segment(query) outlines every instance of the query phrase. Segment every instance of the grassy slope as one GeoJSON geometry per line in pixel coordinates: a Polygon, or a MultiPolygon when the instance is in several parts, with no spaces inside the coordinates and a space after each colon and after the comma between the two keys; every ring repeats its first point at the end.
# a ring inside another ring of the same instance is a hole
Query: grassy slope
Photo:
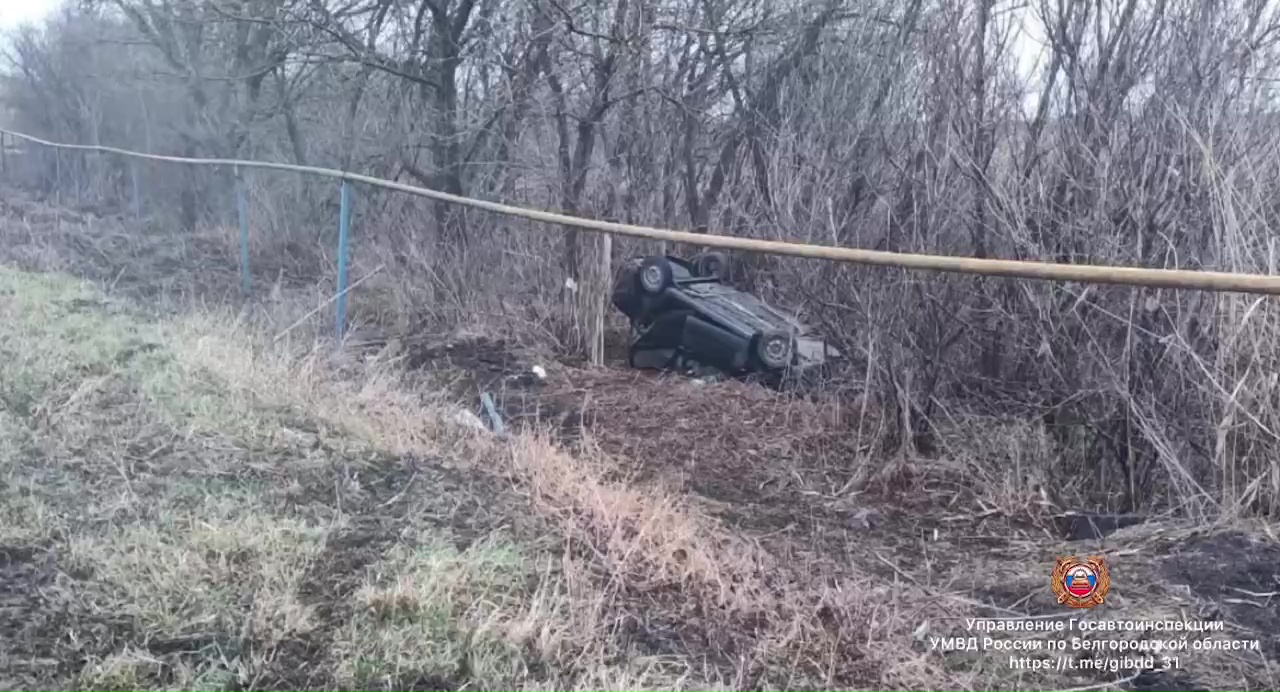
{"type": "Polygon", "coordinates": [[[195,326],[160,325],[137,318],[78,281],[0,269],[0,458],[0,565],[11,581],[0,590],[0,606],[13,606],[12,624],[22,628],[7,645],[12,680],[0,672],[0,686],[46,686],[222,688],[227,685],[437,685],[464,678],[489,687],[528,682],[527,655],[490,631],[495,623],[520,624],[546,605],[535,602],[553,592],[554,565],[539,563],[536,531],[520,535],[503,511],[518,511],[520,501],[495,485],[423,458],[412,468],[394,462],[378,441],[342,430],[292,405],[283,389],[275,401],[260,398],[251,381],[232,384],[200,363],[223,357],[227,365],[246,366],[234,352],[210,350],[195,326]],[[40,585],[39,596],[17,586],[20,580],[40,585]]]}
{"type": "MultiPolygon", "coordinates": [[[[910,512],[933,526],[931,544],[918,525],[846,527],[844,547],[834,552],[805,539],[732,525],[701,497],[671,489],[669,481],[619,481],[628,461],[585,449],[570,455],[544,438],[522,435],[503,445],[450,426],[432,392],[412,388],[395,369],[352,363],[264,338],[228,313],[205,309],[155,318],[73,279],[0,267],[0,638],[0,688],[75,686],[124,689],[349,688],[805,688],[990,689],[1101,688],[1121,674],[1041,674],[1009,669],[1008,655],[929,652],[926,635],[963,635],[965,616],[1060,616],[1045,585],[1056,553],[1106,551],[1118,564],[1113,597],[1102,617],[1209,617],[1240,624],[1250,638],[1276,625],[1268,584],[1279,552],[1267,526],[1228,541],[1158,528],[1115,536],[1106,546],[1063,546],[1051,540],[1007,539],[990,546],[977,522],[951,523],[956,511],[923,505],[910,512]],[[1229,553],[1235,572],[1220,568],[1229,553]]],[[[1158,679],[1155,686],[1275,688],[1275,638],[1266,655],[1197,655],[1185,677],[1158,679]]]]}

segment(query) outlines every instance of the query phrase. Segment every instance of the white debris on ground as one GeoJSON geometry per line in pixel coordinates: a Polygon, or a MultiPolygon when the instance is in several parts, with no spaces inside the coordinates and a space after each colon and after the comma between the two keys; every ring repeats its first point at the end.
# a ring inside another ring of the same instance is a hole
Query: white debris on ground
{"type": "Polygon", "coordinates": [[[796,343],[796,352],[801,362],[801,367],[820,365],[832,358],[840,358],[841,354],[837,350],[820,339],[805,337],[799,337],[796,343]]]}
{"type": "Polygon", "coordinates": [[[480,431],[489,432],[489,427],[476,414],[471,411],[463,409],[458,409],[454,414],[449,417],[450,422],[460,426],[480,431]]]}
{"type": "Polygon", "coordinates": [[[547,372],[541,365],[533,365],[529,369],[514,373],[505,376],[506,381],[515,383],[522,386],[540,385],[546,382],[547,372]]]}

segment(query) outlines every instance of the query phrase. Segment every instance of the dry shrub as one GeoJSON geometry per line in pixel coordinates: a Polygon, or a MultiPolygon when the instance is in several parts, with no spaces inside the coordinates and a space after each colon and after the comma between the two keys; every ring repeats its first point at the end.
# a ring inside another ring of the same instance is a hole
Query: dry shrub
{"type": "MultiPolygon", "coordinates": [[[[590,16],[465,8],[453,20],[473,44],[450,59],[418,62],[428,36],[403,6],[388,5],[385,26],[337,27],[342,15],[229,17],[207,1],[185,8],[227,30],[196,39],[156,28],[182,26],[168,6],[129,2],[136,13],[108,14],[90,4],[51,16],[47,29],[13,36],[14,75],[4,85],[14,123],[47,137],[174,153],[304,161],[536,208],[658,226],[907,252],[1258,272],[1274,271],[1277,163],[1271,87],[1279,53],[1271,3],[1053,4],[997,9],[987,2],[875,2],[855,13],[808,1],[762,15],[752,3],[664,5],[641,18],[635,4],[613,3],[590,16]],[[281,62],[322,54],[333,59],[304,78],[248,69],[190,80],[200,64],[241,64],[257,49],[281,62]],[[1043,47],[1025,38],[1023,23],[1044,34],[1043,47]],[[190,71],[170,69],[180,53],[193,61],[190,71]]],[[[1071,504],[1121,511],[1275,512],[1280,478],[1269,373],[1275,324],[1266,303],[1245,323],[1248,305],[1191,294],[928,275],[742,255],[735,281],[804,314],[868,368],[866,394],[884,412],[883,443],[905,455],[934,453],[948,415],[1062,419],[1064,455],[1093,460],[1071,504]]],[[[484,315],[497,331],[578,355],[599,355],[598,247],[577,234],[386,192],[356,188],[353,277],[384,268],[352,306],[355,324],[396,332],[444,330],[484,315]],[[585,288],[574,296],[563,288],[571,274],[585,288]]],[[[24,145],[4,173],[57,206],[86,201],[108,211],[139,205],[157,229],[235,228],[232,170],[172,167],[24,145]]],[[[318,301],[332,294],[337,202],[334,182],[254,171],[249,177],[254,266],[262,283],[310,284],[318,301]]],[[[219,230],[218,279],[204,287],[219,298],[234,294],[232,231],[219,230]]],[[[192,253],[157,271],[178,292],[199,283],[192,253]]],[[[614,255],[654,251],[657,244],[617,239],[614,255]]],[[[197,240],[174,232],[174,245],[197,240]]]]}

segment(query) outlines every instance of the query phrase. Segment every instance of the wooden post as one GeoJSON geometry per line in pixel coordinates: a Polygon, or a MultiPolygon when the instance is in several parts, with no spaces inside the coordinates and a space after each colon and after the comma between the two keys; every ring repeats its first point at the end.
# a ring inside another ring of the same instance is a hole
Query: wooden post
{"type": "Polygon", "coordinates": [[[597,273],[597,279],[593,287],[593,308],[591,317],[590,352],[592,365],[599,366],[604,365],[604,342],[612,281],[612,234],[600,233],[598,245],[600,255],[597,273]]]}
{"type": "Polygon", "coordinates": [[[239,247],[241,282],[242,293],[246,296],[250,295],[251,283],[249,261],[248,197],[244,176],[237,166],[234,170],[237,204],[237,212],[239,231],[239,247]]]}
{"type": "Polygon", "coordinates": [[[344,179],[341,184],[340,192],[339,221],[337,294],[335,316],[335,336],[340,345],[343,337],[345,326],[347,303],[348,253],[348,244],[350,217],[350,182],[344,179]]]}
{"type": "Polygon", "coordinates": [[[131,198],[131,203],[133,215],[136,221],[141,218],[140,196],[137,163],[131,159],[129,166],[130,170],[131,198]]]}

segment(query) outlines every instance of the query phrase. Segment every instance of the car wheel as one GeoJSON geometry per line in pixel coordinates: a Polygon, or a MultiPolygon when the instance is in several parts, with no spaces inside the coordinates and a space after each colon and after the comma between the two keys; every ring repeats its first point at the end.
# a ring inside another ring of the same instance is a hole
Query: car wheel
{"type": "Polygon", "coordinates": [[[644,260],[640,269],[640,285],[645,292],[651,294],[660,294],[673,284],[673,271],[670,261],[664,257],[652,257],[644,260]]]}
{"type": "Polygon", "coordinates": [[[789,334],[781,333],[765,333],[756,341],[756,354],[762,364],[771,369],[779,369],[787,367],[791,362],[794,349],[794,341],[789,334]]]}
{"type": "Polygon", "coordinates": [[[720,252],[711,251],[695,255],[692,262],[699,276],[721,280],[725,278],[728,262],[727,256],[720,252]]]}

